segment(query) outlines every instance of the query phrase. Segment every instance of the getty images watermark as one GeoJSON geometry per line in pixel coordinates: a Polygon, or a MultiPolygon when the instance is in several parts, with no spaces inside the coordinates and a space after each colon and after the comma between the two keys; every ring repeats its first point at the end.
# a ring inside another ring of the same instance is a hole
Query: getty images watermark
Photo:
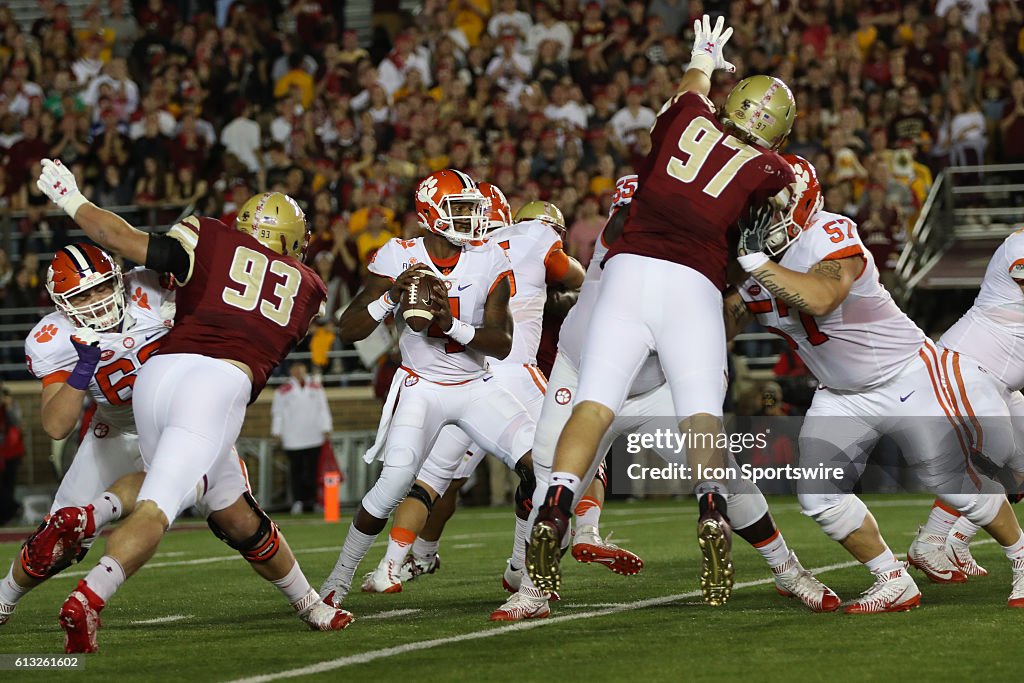
{"type": "Polygon", "coordinates": [[[689,448],[708,449],[715,448],[736,455],[754,450],[766,451],[769,447],[770,428],[758,433],[720,433],[681,432],[668,428],[643,432],[635,432],[626,436],[625,452],[630,455],[636,455],[646,450],[657,451],[667,462],[661,466],[647,466],[634,462],[626,466],[626,475],[633,481],[656,480],[704,480],[729,481],[744,478],[756,483],[760,481],[796,481],[800,480],[841,481],[846,473],[842,467],[831,467],[821,464],[812,466],[776,465],[757,465],[737,462],[736,466],[710,467],[698,464],[693,466],[680,462],[670,462],[666,455],[684,457],[689,448]]]}

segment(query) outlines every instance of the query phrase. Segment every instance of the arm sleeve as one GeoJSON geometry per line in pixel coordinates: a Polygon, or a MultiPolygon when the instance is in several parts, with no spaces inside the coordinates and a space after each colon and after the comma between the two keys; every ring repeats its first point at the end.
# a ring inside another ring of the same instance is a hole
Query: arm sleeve
{"type": "Polygon", "coordinates": [[[174,238],[162,235],[151,235],[149,240],[145,266],[160,273],[169,273],[180,283],[185,283],[190,278],[193,263],[192,259],[184,246],[174,238]]]}

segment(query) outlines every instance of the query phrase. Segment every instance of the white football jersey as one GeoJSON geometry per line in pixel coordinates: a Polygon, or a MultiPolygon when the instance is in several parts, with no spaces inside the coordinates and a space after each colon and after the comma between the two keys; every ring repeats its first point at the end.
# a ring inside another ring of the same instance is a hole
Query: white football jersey
{"type": "MultiPolygon", "coordinates": [[[[582,285],[576,302],[567,315],[560,329],[558,345],[559,351],[579,370],[581,362],[583,349],[590,323],[598,297],[602,272],[602,263],[609,249],[603,238],[603,230],[596,240],[591,261],[588,266],[585,279],[582,285]]],[[[657,354],[652,354],[642,365],[628,395],[633,396],[644,393],[666,382],[657,354]]],[[[613,330],[598,332],[602,334],[614,334],[613,330]]]]}
{"type": "Polygon", "coordinates": [[[504,250],[512,266],[512,296],[510,300],[510,309],[514,323],[513,347],[508,357],[503,360],[488,358],[489,363],[507,363],[525,365],[535,365],[537,352],[541,338],[543,314],[547,297],[546,264],[549,255],[562,247],[562,242],[554,229],[539,219],[515,224],[497,231],[488,236],[488,241],[496,244],[504,250]]]}
{"type": "Polygon", "coordinates": [[[892,379],[917,354],[925,340],[925,335],[899,308],[879,281],[875,263],[861,242],[854,221],[842,215],[819,211],[807,229],[783,254],[780,265],[797,272],[806,273],[819,262],[859,255],[864,258],[864,267],[846,299],[829,315],[815,318],[804,312],[793,310],[770,294],[760,283],[751,277],[738,289],[750,312],[756,315],[759,323],[783,337],[799,355],[822,385],[839,391],[861,391],[877,387],[892,379]]]}
{"type": "MultiPolygon", "coordinates": [[[[417,264],[426,264],[431,271],[446,284],[452,316],[476,328],[483,326],[485,304],[488,295],[501,279],[512,276],[511,264],[503,249],[493,242],[463,248],[454,267],[448,275],[443,275],[431,259],[421,237],[411,240],[392,239],[378,250],[368,265],[369,272],[394,280],[405,270],[417,264]]],[[[485,373],[488,367],[485,357],[481,352],[465,347],[450,339],[434,323],[423,332],[416,332],[407,326],[399,313],[396,317],[399,328],[399,344],[404,367],[416,375],[438,383],[458,383],[473,379],[485,373]]]]}
{"type": "Polygon", "coordinates": [[[939,343],[944,347],[971,357],[996,376],[1011,390],[1018,390],[1024,387],[1024,294],[1009,273],[1017,264],[1024,265],[1024,230],[1019,230],[1006,238],[991,258],[978,295],[972,308],[940,338],[939,343]]]}
{"type": "MultiPolygon", "coordinates": [[[[101,360],[87,390],[97,404],[97,418],[122,431],[135,434],[136,430],[132,409],[132,393],[137,371],[156,350],[173,324],[174,313],[173,292],[162,286],[159,274],[143,268],[136,268],[124,275],[124,286],[127,305],[122,331],[100,333],[101,360]]],[[[70,338],[77,328],[61,312],[54,312],[45,316],[32,330],[26,340],[26,362],[31,373],[46,384],[66,381],[78,361],[78,356],[70,338]]]]}

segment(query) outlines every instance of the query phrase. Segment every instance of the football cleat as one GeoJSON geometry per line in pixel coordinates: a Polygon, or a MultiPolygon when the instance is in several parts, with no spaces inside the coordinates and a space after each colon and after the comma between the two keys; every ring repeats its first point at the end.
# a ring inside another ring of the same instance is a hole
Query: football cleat
{"type": "Polygon", "coordinates": [[[97,634],[100,623],[99,611],[103,608],[102,602],[86,585],[84,581],[80,581],[77,587],[68,597],[62,606],[59,616],[61,627],[65,633],[65,653],[95,653],[98,649],[97,634]]]}
{"type": "Polygon", "coordinates": [[[96,531],[91,508],[77,507],[66,507],[58,510],[50,516],[36,532],[26,540],[22,548],[22,567],[33,578],[45,578],[57,573],[72,564],[81,551],[83,540],[96,531]]]}
{"type": "Polygon", "coordinates": [[[987,570],[976,562],[970,550],[970,538],[953,529],[946,540],[944,551],[947,559],[967,577],[982,577],[988,574],[987,570]]]}
{"type": "MultiPolygon", "coordinates": [[[[511,559],[506,561],[506,567],[502,579],[502,588],[509,593],[516,593],[521,589],[522,581],[524,574],[524,568],[513,569],[511,563],[511,559]]],[[[558,592],[553,591],[546,594],[549,601],[559,601],[560,597],[558,592]]]]}
{"type": "Polygon", "coordinates": [[[423,575],[432,574],[439,570],[441,566],[439,555],[435,553],[430,559],[425,561],[416,557],[412,554],[407,555],[399,569],[398,576],[400,582],[411,581],[423,575]]]}
{"type": "Polygon", "coordinates": [[[820,581],[801,565],[796,555],[791,550],[789,558],[783,565],[772,569],[777,591],[781,596],[798,599],[813,612],[832,612],[838,609],[840,605],[840,600],[834,591],[820,581]]]}
{"type": "Polygon", "coordinates": [[[844,611],[848,614],[860,614],[907,611],[919,605],[921,597],[920,591],[904,565],[898,568],[877,576],[875,583],[856,600],[845,607],[844,611]]]}
{"type": "Polygon", "coordinates": [[[704,602],[712,606],[721,606],[727,603],[731,595],[734,577],[734,570],[731,558],[731,542],[732,532],[730,524],[716,508],[713,501],[713,494],[707,494],[709,501],[707,509],[700,517],[697,528],[698,542],[702,555],[701,589],[704,602]]]}
{"type": "Polygon", "coordinates": [[[367,574],[362,585],[362,591],[372,593],[398,593],[402,591],[402,583],[399,577],[399,571],[400,567],[395,565],[394,561],[383,559],[373,572],[367,574]]]}
{"type": "Polygon", "coordinates": [[[354,619],[352,614],[344,610],[329,604],[311,588],[307,596],[294,605],[300,619],[313,630],[322,631],[334,631],[343,630],[349,626],[354,619]]]}
{"type": "Polygon", "coordinates": [[[560,589],[561,574],[560,570],[561,548],[560,541],[568,529],[569,521],[564,512],[558,508],[545,505],[540,510],[536,521],[531,531],[530,542],[527,547],[526,560],[526,570],[537,589],[546,593],[555,592],[560,589]]]}
{"type": "Polygon", "coordinates": [[[907,554],[907,561],[909,565],[923,572],[931,582],[940,584],[963,583],[967,581],[966,575],[951,562],[944,550],[946,539],[940,536],[932,535],[925,535],[919,527],[919,533],[910,547],[907,554]]]}
{"type": "Polygon", "coordinates": [[[547,599],[542,591],[524,586],[520,591],[514,594],[500,607],[491,613],[490,621],[516,621],[534,618],[547,618],[550,614],[547,599]]]}
{"type": "Polygon", "coordinates": [[[15,610],[17,605],[12,603],[8,603],[0,601],[0,626],[6,623],[10,618],[15,610]]]}
{"type": "Polygon", "coordinates": [[[342,604],[351,588],[351,585],[344,585],[336,580],[332,580],[332,576],[328,578],[321,587],[319,593],[327,605],[334,607],[341,607],[342,604]]]}
{"type": "Polygon", "coordinates": [[[597,526],[587,525],[577,529],[572,542],[572,555],[579,563],[597,563],[620,575],[634,575],[639,573],[644,565],[642,559],[633,552],[620,548],[610,542],[611,535],[604,539],[599,536],[597,526]]]}
{"type": "Polygon", "coordinates": [[[1012,590],[1007,603],[1009,608],[1024,608],[1024,559],[1016,559],[1012,561],[1012,590]]]}

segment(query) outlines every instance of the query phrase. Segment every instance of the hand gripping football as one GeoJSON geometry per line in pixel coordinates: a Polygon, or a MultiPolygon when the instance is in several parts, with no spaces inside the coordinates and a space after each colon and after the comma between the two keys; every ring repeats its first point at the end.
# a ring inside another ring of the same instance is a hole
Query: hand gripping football
{"type": "Polygon", "coordinates": [[[427,272],[414,278],[407,291],[403,292],[400,306],[405,323],[414,331],[419,332],[426,330],[433,321],[433,314],[431,310],[434,295],[432,291],[430,279],[437,279],[427,272]]]}

